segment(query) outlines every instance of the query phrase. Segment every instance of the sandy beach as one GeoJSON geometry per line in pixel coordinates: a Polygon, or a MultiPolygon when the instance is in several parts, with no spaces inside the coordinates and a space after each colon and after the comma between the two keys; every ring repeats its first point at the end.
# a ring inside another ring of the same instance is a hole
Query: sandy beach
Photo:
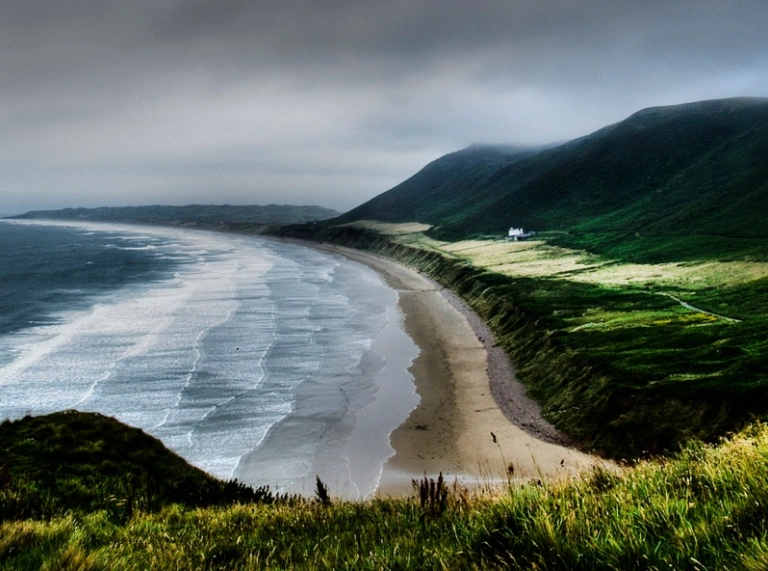
{"type": "Polygon", "coordinates": [[[456,479],[465,484],[504,482],[510,477],[517,479],[553,478],[576,473],[604,461],[568,447],[565,439],[541,417],[538,405],[525,395],[524,387],[515,379],[514,370],[502,348],[494,346],[493,335],[481,320],[452,293],[422,274],[385,258],[347,248],[322,246],[327,250],[363,263],[380,273],[390,286],[398,291],[407,331],[422,351],[411,367],[421,402],[405,422],[392,434],[390,442],[396,453],[385,466],[378,493],[382,495],[412,494],[411,479],[441,473],[450,481],[456,479]]]}

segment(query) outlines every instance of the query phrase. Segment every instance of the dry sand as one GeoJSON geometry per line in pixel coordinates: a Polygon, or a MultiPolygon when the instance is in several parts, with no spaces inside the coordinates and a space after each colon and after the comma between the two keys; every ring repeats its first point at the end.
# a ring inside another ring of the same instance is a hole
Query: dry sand
{"type": "Polygon", "coordinates": [[[398,291],[406,330],[422,351],[410,369],[422,402],[390,437],[395,454],[385,466],[379,489],[381,495],[412,494],[411,480],[442,473],[450,482],[455,478],[465,484],[505,482],[510,475],[516,479],[553,478],[575,473],[604,461],[568,447],[565,439],[541,417],[538,405],[526,396],[524,388],[514,377],[514,370],[503,350],[495,346],[492,334],[481,320],[454,295],[424,275],[384,258],[355,250],[333,246],[323,246],[327,250],[363,263],[380,273],[391,287],[398,291]]]}

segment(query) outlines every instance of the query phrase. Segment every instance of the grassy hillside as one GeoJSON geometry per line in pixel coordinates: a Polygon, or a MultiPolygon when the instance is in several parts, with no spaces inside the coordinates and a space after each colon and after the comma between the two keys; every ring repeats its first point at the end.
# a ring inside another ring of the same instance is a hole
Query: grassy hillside
{"type": "Polygon", "coordinates": [[[366,219],[399,222],[411,220],[434,224],[456,224],[477,212],[482,212],[498,199],[492,184],[501,169],[520,163],[536,154],[537,150],[511,147],[484,145],[473,145],[463,150],[449,154],[432,162],[412,177],[397,186],[334,220],[334,224],[366,219]]]}
{"type": "Polygon", "coordinates": [[[368,219],[396,222],[420,222],[434,225],[434,236],[455,239],[473,235],[504,234],[510,225],[543,231],[561,231],[558,243],[634,261],[662,261],[690,259],[724,251],[733,255],[758,254],[768,259],[768,251],[754,240],[768,238],[768,227],[761,216],[768,208],[768,99],[729,99],[642,110],[621,122],[566,144],[537,152],[502,153],[492,148],[471,148],[439,159],[400,185],[343,216],[338,222],[368,219]]]}
{"type": "MultiPolygon", "coordinates": [[[[322,238],[382,252],[426,271],[457,292],[493,325],[525,384],[554,424],[586,446],[614,456],[635,458],[646,452],[668,452],[692,437],[710,440],[768,413],[768,343],[768,227],[763,219],[768,206],[768,99],[729,99],[642,110],[623,121],[554,148],[507,155],[491,149],[473,148],[437,160],[412,178],[343,217],[325,224],[322,238]],[[511,225],[539,231],[539,239],[512,245],[500,239],[511,225]],[[396,221],[432,225],[405,233],[397,229],[396,221]]],[[[306,237],[317,236],[317,229],[306,229],[306,237]]]]}
{"type": "MultiPolygon", "coordinates": [[[[7,570],[66,569],[82,571],[144,569],[403,569],[506,569],[591,570],[672,569],[701,571],[707,569],[765,569],[768,564],[768,543],[765,533],[768,517],[768,428],[759,424],[715,446],[691,444],[676,457],[663,462],[649,461],[614,473],[600,468],[578,479],[553,482],[513,482],[496,492],[470,491],[438,481],[421,480],[416,486],[425,492],[408,499],[378,499],[365,503],[298,499],[269,502],[222,502],[205,508],[179,501],[166,479],[174,480],[174,473],[194,471],[171,460],[168,451],[158,457],[155,443],[145,437],[127,447],[144,462],[119,466],[133,473],[166,474],[153,480],[152,489],[160,510],[135,510],[118,519],[106,504],[84,504],[74,495],[57,497],[62,515],[6,517],[0,524],[0,568],[7,570]]],[[[47,448],[36,440],[47,433],[67,434],[66,448],[98,450],[105,418],[70,414],[1,425],[3,446],[14,450],[14,462],[24,465],[4,474],[2,493],[18,481],[42,481],[38,475],[53,468],[57,480],[65,473],[89,474],[83,486],[117,490],[124,482],[120,470],[112,469],[95,453],[80,451],[49,464],[47,448]],[[42,432],[32,428],[32,423],[46,427],[42,432]]],[[[123,433],[124,442],[137,438],[131,428],[109,425],[108,433],[123,433]]],[[[133,484],[123,490],[135,496],[146,490],[133,484]]],[[[196,481],[182,482],[193,491],[196,481]]],[[[64,449],[52,442],[59,454],[64,449]]]]}
{"type": "Polygon", "coordinates": [[[274,499],[267,489],[253,490],[234,482],[224,483],[189,465],[182,459],[168,450],[157,440],[137,429],[128,427],[111,418],[97,414],[67,411],[40,417],[28,417],[15,422],[5,421],[0,426],[0,521],[29,518],[46,519],[72,513],[88,513],[102,509],[112,518],[120,521],[128,519],[135,510],[154,511],[171,504],[179,504],[190,507],[230,504],[234,502],[267,501],[274,499]]]}
{"type": "Polygon", "coordinates": [[[555,247],[545,241],[509,242],[497,240],[439,241],[422,233],[425,227],[367,222],[325,228],[293,227],[283,232],[369,250],[389,256],[427,273],[460,295],[489,325],[517,368],[517,375],[540,405],[546,418],[584,447],[620,459],[636,459],[647,454],[670,453],[692,438],[712,441],[768,413],[768,344],[764,335],[768,325],[768,264],[752,261],[661,264],[629,264],[585,252],[555,247]]]}

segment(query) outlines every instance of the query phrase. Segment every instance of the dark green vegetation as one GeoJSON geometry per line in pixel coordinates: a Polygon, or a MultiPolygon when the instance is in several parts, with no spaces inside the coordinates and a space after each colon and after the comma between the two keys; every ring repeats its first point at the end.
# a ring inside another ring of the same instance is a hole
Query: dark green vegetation
{"type": "Polygon", "coordinates": [[[713,447],[694,443],[666,462],[644,462],[618,473],[599,468],[578,480],[549,483],[511,483],[496,495],[472,495],[464,489],[423,479],[411,499],[378,499],[363,503],[287,498],[268,503],[236,498],[203,508],[179,498],[174,484],[197,485],[176,472],[194,472],[149,438],[96,415],[61,415],[0,425],[3,449],[14,449],[13,462],[6,462],[0,494],[41,479],[42,472],[81,474],[81,485],[136,496],[148,492],[105,463],[98,452],[104,427],[146,462],[136,465],[129,459],[119,467],[154,478],[151,489],[159,510],[140,509],[116,518],[108,496],[104,502],[82,501],[87,490],[60,496],[54,517],[7,515],[0,525],[0,568],[10,570],[56,569],[87,570],[168,569],[546,569],[550,570],[705,569],[765,569],[768,564],[768,479],[768,428],[759,424],[713,447]],[[37,439],[45,434],[60,457],[54,464],[37,439]],[[66,445],[81,452],[64,453],[62,436],[50,436],[67,432],[66,445]]]}
{"type": "Polygon", "coordinates": [[[245,206],[215,205],[155,206],[80,208],[70,208],[59,210],[33,211],[11,218],[26,219],[50,219],[174,225],[180,225],[222,230],[255,230],[261,226],[273,224],[290,224],[317,221],[327,219],[337,215],[337,211],[315,206],[268,205],[264,206],[252,205],[245,206]]]}
{"type": "Polygon", "coordinates": [[[15,422],[5,421],[0,428],[0,521],[29,518],[46,519],[72,513],[78,514],[102,510],[118,522],[128,519],[135,510],[154,511],[172,503],[192,507],[230,504],[234,502],[270,501],[274,499],[267,489],[252,490],[235,482],[224,483],[189,465],[181,458],[167,450],[161,442],[134,428],[129,428],[113,419],[97,414],[68,411],[41,417],[28,417],[15,422]]]}
{"type": "MultiPolygon", "coordinates": [[[[634,458],[647,453],[669,452],[691,437],[711,440],[768,413],[768,345],[764,336],[768,326],[768,314],[762,306],[759,313],[749,314],[750,298],[733,291],[734,302],[729,307],[731,314],[748,316],[743,323],[731,323],[688,311],[669,298],[623,289],[553,280],[507,278],[492,285],[493,294],[480,292],[479,286],[473,286],[487,317],[494,322],[534,397],[544,404],[546,415],[559,427],[588,446],[617,457],[634,458]],[[530,323],[539,334],[520,332],[505,318],[515,306],[524,308],[516,322],[530,323]],[[584,320],[593,323],[590,313],[611,321],[606,327],[578,327],[584,320]]],[[[753,285],[748,293],[767,298],[764,282],[760,293],[753,285]]],[[[483,276],[479,282],[487,284],[493,280],[483,276]]]]}
{"type": "Polygon", "coordinates": [[[619,459],[636,459],[645,455],[673,452],[691,438],[713,441],[730,431],[738,430],[754,419],[768,414],[768,296],[768,279],[742,286],[702,292],[693,300],[698,305],[725,312],[744,321],[736,323],[689,311],[674,300],[653,291],[580,283],[562,279],[526,278],[499,274],[438,253],[399,243],[364,229],[346,226],[326,228],[319,232],[305,228],[284,229],[284,233],[318,239],[379,253],[420,269],[460,295],[491,327],[499,344],[504,347],[531,395],[541,404],[544,416],[582,447],[619,459]],[[613,327],[579,327],[580,323],[612,319],[613,327]]]}
{"type": "MultiPolygon", "coordinates": [[[[325,497],[318,481],[318,501],[281,498],[232,484],[226,494],[215,485],[197,501],[172,485],[144,485],[141,474],[178,461],[158,457],[144,467],[112,470],[90,453],[53,461],[25,453],[39,448],[12,423],[0,426],[0,437],[15,430],[15,443],[1,445],[0,452],[15,450],[13,460],[0,460],[4,522],[0,526],[0,567],[10,569],[64,568],[69,569],[447,569],[768,569],[768,426],[750,420],[768,414],[768,278],[722,281],[692,291],[669,280],[624,286],[572,280],[570,275],[496,273],[464,259],[358,227],[337,225],[359,219],[427,222],[441,226],[433,235],[460,237],[503,232],[511,225],[549,231],[549,241],[594,252],[617,262],[766,260],[766,100],[732,100],[642,111],[626,121],[560,147],[539,152],[475,147],[440,159],[398,187],[334,222],[281,228],[280,235],[327,241],[384,254],[428,273],[461,295],[491,326],[549,419],[584,446],[616,457],[643,458],[644,452],[669,454],[668,458],[641,460],[617,473],[601,468],[573,482],[511,483],[499,496],[474,496],[424,480],[413,499],[347,503],[325,497]],[[666,293],[712,313],[690,310],[666,293]],[[722,442],[716,438],[739,428],[744,430],[722,442]]],[[[67,447],[95,450],[102,431],[81,428],[67,447]]],[[[169,482],[187,472],[175,468],[169,482]]]]}
{"type": "Polygon", "coordinates": [[[336,222],[371,219],[395,222],[416,221],[434,225],[433,235],[448,239],[487,234],[503,235],[511,225],[541,231],[563,231],[559,243],[626,260],[657,262],[699,258],[708,254],[755,255],[768,259],[764,238],[768,237],[764,214],[768,209],[768,99],[730,99],[643,110],[621,122],[574,141],[537,152],[474,146],[438,159],[401,184],[340,217],[336,222]]]}
{"type": "Polygon", "coordinates": [[[723,269],[706,268],[710,274],[739,271],[725,262],[768,263],[768,110],[768,99],[730,99],[643,110],[619,123],[563,145],[538,151],[475,146],[436,160],[407,181],[337,219],[321,224],[322,228],[293,227],[282,232],[374,250],[413,265],[460,294],[491,325],[531,393],[542,405],[545,416],[584,447],[623,459],[673,451],[691,437],[710,441],[768,412],[768,271],[750,280],[711,279],[711,283],[664,279],[667,268],[658,268],[659,280],[621,285],[572,275],[569,271],[515,274],[515,257],[499,255],[487,269],[474,264],[473,255],[454,254],[424,240],[405,240],[382,235],[354,221],[416,222],[434,225],[428,237],[449,240],[505,235],[511,225],[537,230],[548,244],[588,252],[601,264],[718,263],[723,269]],[[703,313],[684,307],[677,299],[703,309],[703,313]],[[719,319],[705,312],[734,318],[719,319]]]}
{"type": "MultiPolygon", "coordinates": [[[[357,220],[370,219],[394,222],[415,221],[439,225],[446,231],[457,226],[474,213],[491,208],[498,200],[498,192],[489,186],[503,169],[525,162],[535,156],[539,151],[535,149],[522,149],[514,147],[473,145],[463,150],[452,153],[434,161],[410,178],[388,191],[335,219],[332,223],[343,223],[357,220]]],[[[507,230],[499,226],[499,230],[507,230]]]]}

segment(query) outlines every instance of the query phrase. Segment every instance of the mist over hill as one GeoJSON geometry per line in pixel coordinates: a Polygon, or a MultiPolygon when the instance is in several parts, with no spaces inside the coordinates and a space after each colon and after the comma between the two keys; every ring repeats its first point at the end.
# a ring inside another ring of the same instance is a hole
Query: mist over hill
{"type": "Polygon", "coordinates": [[[238,231],[259,231],[264,225],[287,225],[324,221],[328,226],[368,219],[390,222],[420,222],[432,225],[431,235],[446,240],[480,235],[503,236],[510,226],[549,233],[550,242],[629,260],[654,262],[713,257],[735,259],[748,255],[768,260],[768,249],[763,242],[768,232],[763,216],[768,207],[768,98],[734,98],[644,109],[621,121],[578,139],[548,147],[532,148],[477,144],[439,158],[397,186],[340,216],[334,211],[314,206],[242,206],[218,205],[112,207],[33,211],[16,217],[169,224],[238,231]]]}
{"type": "Polygon", "coordinates": [[[763,214],[768,211],[768,98],[740,98],[707,101],[641,110],[625,120],[578,139],[547,149],[519,149],[476,145],[438,159],[401,184],[343,215],[340,222],[368,219],[396,222],[416,221],[435,225],[435,234],[448,239],[480,234],[505,234],[508,227],[519,226],[540,231],[568,231],[576,241],[581,233],[601,234],[604,247],[624,238],[671,238],[690,235],[741,238],[765,238],[768,233],[763,214]]]}

